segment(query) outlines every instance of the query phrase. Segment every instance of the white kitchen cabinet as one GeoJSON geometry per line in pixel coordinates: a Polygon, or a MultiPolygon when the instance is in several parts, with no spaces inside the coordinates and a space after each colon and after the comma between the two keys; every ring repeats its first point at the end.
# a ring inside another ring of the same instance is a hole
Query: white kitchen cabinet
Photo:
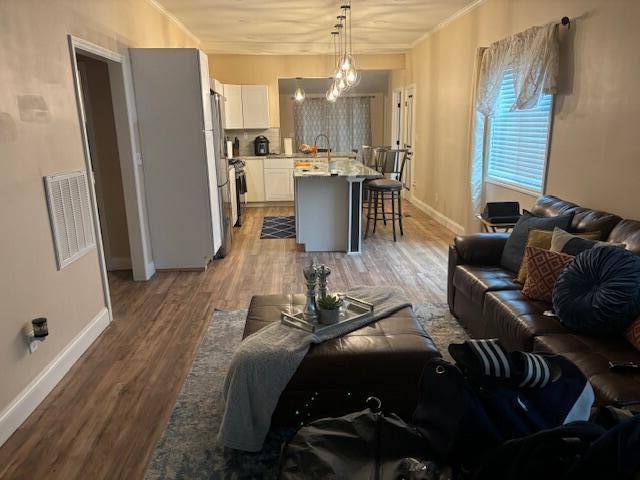
{"type": "Polygon", "coordinates": [[[264,168],[265,194],[266,201],[289,201],[292,199],[291,170],[286,168],[264,168]]]}
{"type": "Polygon", "coordinates": [[[244,128],[243,120],[242,85],[224,84],[223,88],[225,100],[225,129],[240,129],[244,128]]]}
{"type": "Polygon", "coordinates": [[[268,90],[266,85],[241,85],[242,97],[242,105],[243,125],[244,129],[265,129],[269,128],[269,113],[268,90]]]}
{"type": "Polygon", "coordinates": [[[264,166],[263,159],[246,159],[245,172],[247,187],[247,191],[245,198],[247,202],[265,202],[264,166]]]}

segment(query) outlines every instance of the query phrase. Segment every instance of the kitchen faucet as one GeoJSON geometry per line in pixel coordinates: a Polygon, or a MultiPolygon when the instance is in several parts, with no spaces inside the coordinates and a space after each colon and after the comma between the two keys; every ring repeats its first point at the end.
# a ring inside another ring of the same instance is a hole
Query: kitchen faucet
{"type": "Polygon", "coordinates": [[[322,133],[321,133],[316,136],[314,140],[314,144],[315,144],[317,148],[317,141],[320,137],[324,137],[326,140],[328,148],[327,151],[327,159],[330,163],[331,159],[331,147],[329,138],[326,134],[322,133]]]}

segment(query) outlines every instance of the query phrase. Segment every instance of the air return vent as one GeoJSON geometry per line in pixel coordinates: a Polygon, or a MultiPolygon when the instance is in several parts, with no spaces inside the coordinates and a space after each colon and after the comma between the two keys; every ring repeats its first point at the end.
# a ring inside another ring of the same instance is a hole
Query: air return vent
{"type": "Polygon", "coordinates": [[[87,176],[85,171],[77,171],[44,177],[46,192],[51,224],[57,259],[58,270],[60,270],[85,254],[96,246],[91,211],[87,176]]]}

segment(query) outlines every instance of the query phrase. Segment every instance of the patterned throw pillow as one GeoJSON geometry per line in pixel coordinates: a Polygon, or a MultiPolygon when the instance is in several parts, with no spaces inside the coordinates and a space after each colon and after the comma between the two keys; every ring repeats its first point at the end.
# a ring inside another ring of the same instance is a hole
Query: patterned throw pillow
{"type": "Polygon", "coordinates": [[[542,249],[535,247],[526,247],[525,251],[527,262],[528,275],[522,291],[524,295],[534,300],[538,300],[551,303],[553,290],[556,281],[562,271],[573,261],[574,257],[569,255],[542,249]]]}
{"type": "MultiPolygon", "coordinates": [[[[529,230],[526,246],[532,246],[546,250],[550,250],[553,233],[552,231],[533,229],[529,230]]],[[[518,273],[517,282],[524,285],[526,281],[528,269],[527,268],[527,259],[526,250],[518,273]]]]}
{"type": "Polygon", "coordinates": [[[630,324],[625,331],[625,337],[636,349],[640,351],[640,317],[630,324]]]}

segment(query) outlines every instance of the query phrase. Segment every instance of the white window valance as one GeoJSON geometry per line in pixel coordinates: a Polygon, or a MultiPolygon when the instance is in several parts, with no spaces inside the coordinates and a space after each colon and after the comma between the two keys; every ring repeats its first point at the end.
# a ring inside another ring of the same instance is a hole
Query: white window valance
{"type": "Polygon", "coordinates": [[[534,27],[494,43],[483,52],[479,74],[476,106],[477,110],[485,115],[489,116],[493,113],[505,70],[510,69],[513,73],[513,78],[515,97],[511,110],[521,110],[530,108],[537,105],[540,96],[543,92],[549,94],[557,93],[557,89],[559,62],[559,46],[557,34],[557,24],[551,23],[546,25],[534,27]]]}

